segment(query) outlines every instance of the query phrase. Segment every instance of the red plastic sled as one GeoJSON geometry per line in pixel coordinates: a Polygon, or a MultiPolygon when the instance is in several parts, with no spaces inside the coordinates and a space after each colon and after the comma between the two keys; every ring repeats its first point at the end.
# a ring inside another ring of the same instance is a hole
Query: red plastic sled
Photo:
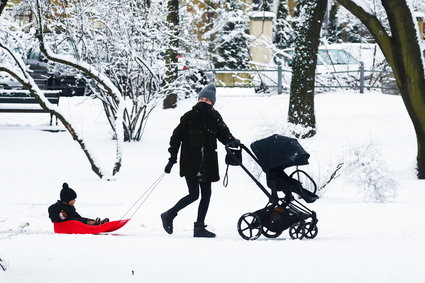
{"type": "Polygon", "coordinates": [[[95,226],[85,224],[81,222],[74,220],[70,220],[62,222],[53,222],[54,226],[54,232],[62,234],[97,234],[101,233],[112,232],[119,229],[125,225],[130,219],[113,221],[107,223],[95,226]]]}

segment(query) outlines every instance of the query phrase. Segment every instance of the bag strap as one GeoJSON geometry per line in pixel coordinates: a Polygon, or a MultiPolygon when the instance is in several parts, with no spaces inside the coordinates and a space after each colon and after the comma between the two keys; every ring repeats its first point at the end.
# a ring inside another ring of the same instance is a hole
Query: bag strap
{"type": "Polygon", "coordinates": [[[223,186],[226,187],[227,187],[228,183],[228,173],[229,165],[228,163],[226,170],[225,175],[223,179],[223,186]]]}

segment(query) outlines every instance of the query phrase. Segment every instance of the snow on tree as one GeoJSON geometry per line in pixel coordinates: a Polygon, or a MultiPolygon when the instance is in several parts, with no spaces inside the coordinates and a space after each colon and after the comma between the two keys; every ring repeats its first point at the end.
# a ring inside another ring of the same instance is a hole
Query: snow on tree
{"type": "Polygon", "coordinates": [[[324,24],[323,30],[324,34],[324,36],[327,40],[328,41],[332,43],[337,43],[341,40],[339,40],[340,29],[338,20],[339,20],[338,12],[340,7],[340,4],[336,2],[332,2],[331,7],[328,12],[327,19],[324,24]]]}
{"type": "Polygon", "coordinates": [[[165,27],[167,31],[168,38],[165,61],[166,63],[166,73],[164,78],[164,82],[167,87],[167,92],[166,97],[163,102],[164,109],[176,107],[177,99],[177,95],[174,90],[170,87],[178,78],[178,61],[179,49],[178,51],[179,43],[179,0],[167,0],[167,24],[165,27]]]}
{"type": "MultiPolygon", "coordinates": [[[[106,170],[102,169],[98,162],[94,158],[91,152],[90,147],[79,132],[73,125],[70,118],[63,114],[57,106],[50,103],[30,75],[28,68],[25,64],[22,59],[25,53],[26,44],[23,39],[35,39],[32,33],[22,33],[16,26],[11,15],[6,18],[1,16],[0,21],[2,22],[0,30],[2,35],[8,34],[11,39],[7,42],[0,42],[0,55],[1,61],[0,72],[6,72],[22,84],[25,89],[27,89],[45,111],[55,115],[61,122],[72,136],[79,144],[90,163],[93,171],[101,178],[106,178],[119,172],[122,158],[121,151],[123,136],[123,116],[124,104],[119,96],[119,92],[112,82],[104,75],[87,63],[68,55],[59,55],[53,52],[47,42],[44,42],[44,29],[41,28],[43,21],[41,7],[38,1],[34,5],[38,21],[37,27],[39,32],[37,36],[40,41],[40,48],[46,54],[47,58],[52,59],[57,62],[64,63],[76,68],[90,76],[97,79],[99,83],[106,89],[111,91],[119,102],[117,106],[119,114],[114,122],[116,129],[116,157],[114,163],[112,174],[108,174],[106,170]]],[[[3,39],[8,37],[2,36],[3,39]]]]}
{"type": "MultiPolygon", "coordinates": [[[[56,116],[62,123],[75,140],[78,142],[90,163],[93,171],[101,178],[105,177],[105,172],[97,163],[94,159],[89,148],[84,139],[79,133],[77,129],[73,126],[70,119],[61,113],[56,105],[51,104],[37,85],[30,75],[26,66],[21,57],[23,55],[16,52],[11,48],[0,42],[0,57],[2,60],[2,65],[0,65],[0,72],[4,72],[7,73],[21,83],[35,98],[44,110],[56,116]]],[[[116,162],[120,162],[121,158],[116,162]]],[[[0,21],[4,23],[1,19],[0,21]]]]}
{"type": "Polygon", "coordinates": [[[292,74],[289,109],[288,114],[288,123],[298,126],[304,129],[303,131],[295,131],[294,134],[298,137],[305,138],[314,136],[316,132],[316,123],[314,109],[314,98],[315,74],[317,59],[317,54],[320,41],[320,35],[322,24],[326,9],[327,0],[321,0],[313,2],[305,0],[298,3],[299,14],[296,20],[296,28],[295,53],[293,57],[292,74]]]}
{"type": "Polygon", "coordinates": [[[288,1],[284,0],[279,1],[277,13],[276,18],[276,22],[274,26],[274,44],[278,49],[282,49],[294,47],[295,35],[293,28],[292,18],[289,14],[289,10],[287,6],[287,2],[288,1]]]}
{"type": "MultiPolygon", "coordinates": [[[[160,84],[163,73],[163,66],[158,58],[164,50],[165,35],[162,31],[165,24],[162,20],[152,21],[152,18],[162,19],[165,14],[164,7],[157,3],[148,4],[142,0],[128,0],[119,2],[113,1],[72,1],[46,4],[43,15],[48,32],[44,32],[43,40],[62,52],[66,49],[68,54],[78,61],[85,61],[107,76],[117,89],[113,91],[95,79],[91,79],[94,96],[100,99],[104,106],[105,114],[115,132],[119,101],[122,97],[125,105],[123,115],[124,141],[137,141],[141,139],[149,115],[162,96],[160,84]],[[122,18],[124,14],[129,16],[122,18]]],[[[83,72],[78,68],[72,68],[77,70],[83,72]]]]}
{"type": "Polygon", "coordinates": [[[213,61],[216,68],[225,69],[244,69],[248,68],[249,57],[248,38],[247,33],[249,21],[247,13],[245,11],[247,5],[239,0],[229,0],[222,3],[217,11],[220,19],[220,24],[214,31],[215,40],[213,41],[214,47],[213,61]]]}

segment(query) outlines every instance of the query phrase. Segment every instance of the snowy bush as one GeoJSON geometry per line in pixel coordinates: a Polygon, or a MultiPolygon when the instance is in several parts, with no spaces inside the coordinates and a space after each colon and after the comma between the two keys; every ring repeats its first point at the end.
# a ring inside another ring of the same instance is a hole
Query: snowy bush
{"type": "Polygon", "coordinates": [[[371,143],[359,146],[352,149],[345,162],[344,168],[344,173],[349,179],[351,181],[360,188],[366,201],[385,202],[395,197],[397,188],[397,182],[392,177],[392,173],[387,168],[383,160],[382,155],[378,149],[377,146],[371,143]]]}
{"type": "Polygon", "coordinates": [[[341,162],[334,162],[328,160],[325,165],[318,163],[316,170],[311,169],[309,174],[316,183],[317,187],[316,195],[320,197],[324,195],[329,184],[334,180],[340,176],[340,170],[345,165],[341,162]]]}

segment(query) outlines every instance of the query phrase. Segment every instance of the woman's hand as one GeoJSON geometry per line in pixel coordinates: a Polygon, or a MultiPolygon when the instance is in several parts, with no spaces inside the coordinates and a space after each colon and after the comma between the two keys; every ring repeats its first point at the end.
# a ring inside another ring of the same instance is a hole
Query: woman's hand
{"type": "Polygon", "coordinates": [[[240,144],[240,140],[236,139],[234,139],[234,140],[228,143],[227,142],[227,146],[233,148],[237,148],[239,147],[241,143],[240,144]]]}
{"type": "Polygon", "coordinates": [[[169,160],[164,170],[164,172],[168,174],[170,173],[173,166],[176,162],[176,159],[174,158],[169,158],[169,160]]]}

